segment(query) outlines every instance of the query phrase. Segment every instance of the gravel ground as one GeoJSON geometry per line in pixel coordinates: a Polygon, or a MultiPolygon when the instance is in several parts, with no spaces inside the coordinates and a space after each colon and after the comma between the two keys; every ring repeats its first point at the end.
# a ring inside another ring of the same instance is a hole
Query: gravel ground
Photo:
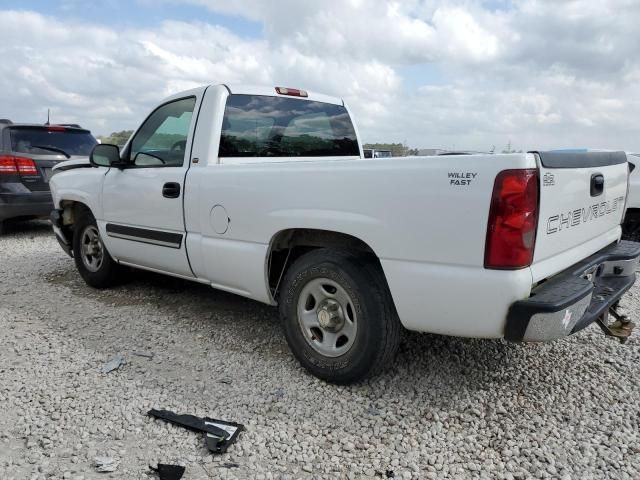
{"type": "MultiPolygon", "coordinates": [[[[360,386],[336,387],[312,378],[294,361],[281,335],[276,312],[266,306],[196,284],[140,272],[133,273],[128,284],[106,292],[87,288],[42,221],[15,225],[0,243],[0,478],[147,479],[148,464],[176,462],[188,467],[184,479],[235,478],[485,478],[640,479],[640,340],[634,338],[624,347],[600,334],[595,326],[569,339],[545,345],[523,345],[413,334],[407,335],[392,371],[360,386]],[[151,407],[245,423],[246,429],[226,455],[212,457],[205,449],[202,436],[144,416],[151,407]],[[108,455],[120,463],[115,473],[97,473],[92,461],[98,455],[108,455]],[[99,367],[119,352],[127,362],[115,372],[100,374],[99,367]],[[154,355],[152,359],[135,355],[136,351],[154,355]]],[[[630,312],[640,309],[640,287],[635,287],[624,303],[630,312]]]]}

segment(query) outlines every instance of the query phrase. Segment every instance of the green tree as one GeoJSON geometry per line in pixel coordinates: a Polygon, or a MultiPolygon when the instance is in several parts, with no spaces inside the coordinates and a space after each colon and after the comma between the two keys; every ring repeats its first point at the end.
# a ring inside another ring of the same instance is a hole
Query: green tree
{"type": "Polygon", "coordinates": [[[97,138],[103,143],[119,145],[124,145],[128,140],[133,133],[133,130],[124,130],[119,132],[113,132],[108,136],[98,136],[97,138]]]}

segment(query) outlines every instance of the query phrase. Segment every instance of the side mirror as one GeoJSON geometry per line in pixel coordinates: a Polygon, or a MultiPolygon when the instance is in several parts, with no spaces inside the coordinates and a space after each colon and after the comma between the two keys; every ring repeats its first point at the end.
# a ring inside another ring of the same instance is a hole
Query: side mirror
{"type": "Polygon", "coordinates": [[[90,157],[90,165],[106,167],[116,166],[121,163],[119,146],[110,144],[97,144],[92,151],[90,157]]]}

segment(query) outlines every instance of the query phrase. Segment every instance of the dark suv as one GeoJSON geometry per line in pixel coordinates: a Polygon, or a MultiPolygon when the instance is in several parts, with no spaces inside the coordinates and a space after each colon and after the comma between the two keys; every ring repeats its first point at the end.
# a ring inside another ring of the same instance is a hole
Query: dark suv
{"type": "Polygon", "coordinates": [[[48,183],[54,165],[65,160],[87,158],[97,142],[89,130],[83,129],[78,125],[15,124],[8,120],[0,120],[0,234],[2,233],[4,221],[11,218],[31,218],[41,216],[48,216],[52,209],[52,200],[48,183]]]}

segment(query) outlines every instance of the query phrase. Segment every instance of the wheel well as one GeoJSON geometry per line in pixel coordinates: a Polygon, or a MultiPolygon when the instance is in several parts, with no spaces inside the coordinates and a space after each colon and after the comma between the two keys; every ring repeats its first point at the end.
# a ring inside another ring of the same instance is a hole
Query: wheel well
{"type": "Polygon", "coordinates": [[[268,269],[267,274],[270,291],[273,297],[277,298],[278,289],[284,276],[291,265],[302,255],[312,250],[322,248],[336,248],[358,252],[365,256],[369,257],[379,266],[379,261],[372,248],[363,241],[353,236],[339,232],[313,229],[288,229],[280,232],[273,237],[268,255],[268,269]]]}
{"type": "Polygon", "coordinates": [[[83,203],[76,201],[64,200],[61,202],[62,216],[62,225],[60,229],[66,240],[69,245],[72,245],[73,241],[73,231],[76,220],[82,215],[86,213],[92,213],[89,207],[83,203]]]}
{"type": "Polygon", "coordinates": [[[64,200],[60,202],[63,212],[63,226],[68,226],[72,229],[75,222],[82,214],[87,213],[91,213],[90,208],[86,204],[76,201],[64,200]]]}

